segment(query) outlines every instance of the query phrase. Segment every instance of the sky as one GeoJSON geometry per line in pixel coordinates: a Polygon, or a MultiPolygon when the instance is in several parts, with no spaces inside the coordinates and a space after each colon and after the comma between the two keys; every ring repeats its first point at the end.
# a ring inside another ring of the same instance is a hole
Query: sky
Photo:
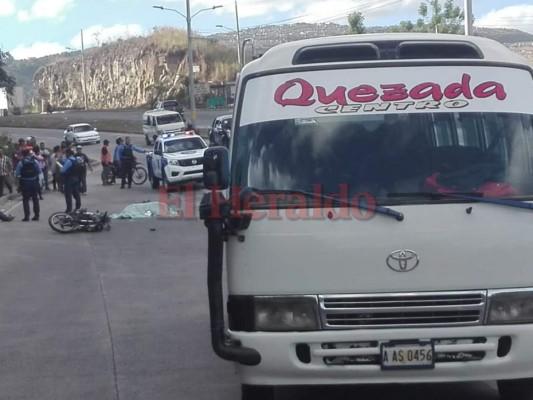
{"type": "MultiPolygon", "coordinates": [[[[168,26],[186,29],[186,19],[173,11],[154,9],[152,5],[159,5],[186,14],[186,0],[0,0],[0,48],[4,51],[9,51],[14,58],[21,59],[81,49],[81,30],[86,48],[116,39],[148,34],[156,26],[168,26]]],[[[240,29],[266,24],[276,24],[302,22],[347,24],[347,15],[354,11],[361,11],[365,18],[365,26],[391,25],[403,20],[416,21],[418,6],[422,0],[225,0],[190,0],[192,14],[203,10],[192,19],[192,29],[199,35],[209,35],[229,30],[215,25],[223,25],[230,29],[236,29],[236,16],[235,1],[237,5],[240,29]],[[219,5],[223,6],[216,9],[208,9],[219,5]]],[[[533,34],[533,0],[473,0],[474,26],[516,28],[533,34]]],[[[464,0],[455,0],[456,4],[463,8],[464,0]]]]}

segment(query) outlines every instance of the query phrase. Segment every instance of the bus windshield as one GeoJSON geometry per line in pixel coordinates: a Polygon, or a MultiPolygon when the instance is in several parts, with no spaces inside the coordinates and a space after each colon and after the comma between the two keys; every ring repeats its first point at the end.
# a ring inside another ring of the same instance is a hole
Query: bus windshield
{"type": "Polygon", "coordinates": [[[165,142],[165,153],[173,153],[192,150],[198,150],[206,148],[205,143],[199,138],[188,138],[184,139],[178,139],[172,140],[165,142]]]}
{"type": "Polygon", "coordinates": [[[159,125],[163,125],[183,122],[183,121],[180,114],[176,113],[177,114],[169,114],[157,117],[157,124],[159,125]]]}
{"type": "Polygon", "coordinates": [[[417,201],[416,192],[480,192],[487,197],[533,197],[533,171],[532,167],[533,133],[531,114],[489,112],[431,113],[333,116],[318,116],[313,118],[276,120],[251,124],[240,128],[235,153],[234,181],[237,186],[248,186],[263,190],[295,190],[312,191],[319,185],[322,194],[337,194],[343,190],[350,196],[360,193],[370,193],[381,204],[391,204],[400,200],[392,198],[394,193],[413,194],[412,198],[402,195],[401,202],[417,201]]]}

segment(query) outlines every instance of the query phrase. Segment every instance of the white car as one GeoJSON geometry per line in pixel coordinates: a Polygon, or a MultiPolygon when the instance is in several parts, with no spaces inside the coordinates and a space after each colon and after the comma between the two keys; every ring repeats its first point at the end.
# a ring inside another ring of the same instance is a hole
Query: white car
{"type": "Polygon", "coordinates": [[[96,128],[86,123],[82,123],[78,124],[73,124],[68,126],[64,133],[64,140],[77,144],[96,143],[100,143],[101,139],[100,135],[96,128]]]}

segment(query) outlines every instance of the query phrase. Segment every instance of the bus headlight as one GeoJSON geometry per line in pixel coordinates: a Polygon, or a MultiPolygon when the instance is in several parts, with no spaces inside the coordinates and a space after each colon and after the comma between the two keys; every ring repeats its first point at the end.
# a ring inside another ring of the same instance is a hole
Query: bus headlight
{"type": "Polygon", "coordinates": [[[488,324],[502,324],[525,323],[533,323],[533,291],[510,291],[508,292],[495,292],[490,297],[490,306],[487,321],[488,324]]]}
{"type": "Polygon", "coordinates": [[[308,297],[254,297],[254,303],[255,325],[255,331],[292,331],[315,330],[319,329],[317,314],[317,298],[310,296],[308,297]]]}

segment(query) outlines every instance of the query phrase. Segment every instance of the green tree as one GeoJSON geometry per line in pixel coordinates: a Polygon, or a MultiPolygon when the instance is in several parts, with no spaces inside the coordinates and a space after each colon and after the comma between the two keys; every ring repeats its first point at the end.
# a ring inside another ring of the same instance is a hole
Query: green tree
{"type": "Polygon", "coordinates": [[[0,148],[4,150],[4,154],[9,157],[12,157],[14,145],[13,147],[12,139],[5,133],[0,133],[0,148]]]}
{"type": "Polygon", "coordinates": [[[8,75],[4,68],[5,66],[5,60],[12,58],[8,52],[2,52],[0,49],[0,88],[6,88],[7,94],[14,95],[14,88],[16,83],[14,78],[8,75]]]}
{"type": "Polygon", "coordinates": [[[457,34],[462,32],[463,27],[464,13],[459,6],[455,6],[453,0],[445,0],[442,4],[440,0],[425,0],[425,3],[421,3],[419,7],[418,12],[424,24],[424,28],[428,31],[433,32],[457,34]]]}
{"type": "Polygon", "coordinates": [[[405,32],[411,32],[415,31],[415,25],[410,21],[401,21],[399,25],[400,29],[400,31],[405,32]]]}
{"type": "Polygon", "coordinates": [[[454,0],[426,0],[419,5],[418,12],[419,17],[415,23],[408,21],[401,21],[399,25],[393,26],[389,30],[393,32],[432,32],[456,34],[462,33],[463,29],[464,13],[460,7],[454,5],[454,0]]]}
{"type": "Polygon", "coordinates": [[[355,34],[361,34],[365,33],[364,19],[365,19],[362,13],[360,12],[354,12],[348,15],[348,22],[350,26],[350,33],[355,34]]]}

